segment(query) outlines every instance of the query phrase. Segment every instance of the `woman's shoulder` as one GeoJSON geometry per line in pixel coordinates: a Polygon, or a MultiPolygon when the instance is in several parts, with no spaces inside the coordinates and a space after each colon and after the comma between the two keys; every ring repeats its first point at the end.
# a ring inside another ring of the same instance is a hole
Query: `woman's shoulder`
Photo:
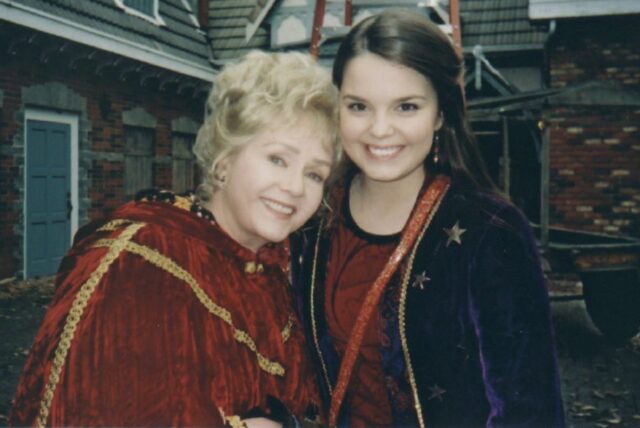
{"type": "Polygon", "coordinates": [[[530,234],[530,228],[529,221],[521,210],[499,193],[485,190],[453,185],[445,202],[447,215],[456,218],[461,222],[483,234],[491,230],[499,230],[530,234]]]}
{"type": "Polygon", "coordinates": [[[289,236],[289,240],[291,252],[292,255],[302,254],[307,249],[309,245],[313,244],[326,229],[327,216],[319,214],[310,219],[301,228],[294,232],[289,236]]]}
{"type": "Polygon", "coordinates": [[[79,228],[74,237],[73,244],[65,259],[76,261],[100,246],[123,245],[148,248],[161,252],[164,257],[185,256],[195,251],[186,251],[186,247],[192,249],[199,245],[206,247],[217,247],[219,235],[208,219],[202,217],[192,210],[188,198],[177,197],[170,201],[142,198],[125,203],[114,210],[110,215],[92,221],[79,228]]]}

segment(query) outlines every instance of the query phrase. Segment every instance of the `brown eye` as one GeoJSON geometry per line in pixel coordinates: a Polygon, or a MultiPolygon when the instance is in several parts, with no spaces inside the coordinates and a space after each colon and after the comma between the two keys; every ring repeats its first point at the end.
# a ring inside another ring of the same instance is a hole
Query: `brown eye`
{"type": "Polygon", "coordinates": [[[406,112],[419,110],[419,106],[417,104],[413,103],[402,103],[398,106],[398,110],[402,112],[406,112]]]}
{"type": "Polygon", "coordinates": [[[352,102],[354,103],[349,103],[347,107],[350,110],[358,112],[364,111],[366,110],[366,106],[362,103],[358,102],[352,102]]]}
{"type": "Polygon", "coordinates": [[[306,174],[307,177],[316,182],[320,183],[324,183],[325,179],[323,176],[317,173],[313,172],[310,172],[306,174]]]}

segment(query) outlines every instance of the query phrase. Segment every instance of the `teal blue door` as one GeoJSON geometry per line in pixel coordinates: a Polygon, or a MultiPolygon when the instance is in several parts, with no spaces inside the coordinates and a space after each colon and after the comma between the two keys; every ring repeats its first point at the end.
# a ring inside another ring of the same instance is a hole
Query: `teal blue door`
{"type": "Polygon", "coordinates": [[[70,153],[71,145],[70,125],[36,120],[27,120],[26,153],[26,224],[25,277],[45,276],[55,273],[62,257],[70,246],[70,217],[71,213],[70,188],[70,153]]]}

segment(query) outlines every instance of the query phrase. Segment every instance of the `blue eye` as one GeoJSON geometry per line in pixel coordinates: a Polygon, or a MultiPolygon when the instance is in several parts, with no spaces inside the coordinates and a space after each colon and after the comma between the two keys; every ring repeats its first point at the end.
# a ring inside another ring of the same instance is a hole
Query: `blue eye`
{"type": "Polygon", "coordinates": [[[282,157],[275,155],[270,155],[269,157],[269,161],[273,164],[279,166],[286,166],[286,162],[285,161],[282,157]]]}

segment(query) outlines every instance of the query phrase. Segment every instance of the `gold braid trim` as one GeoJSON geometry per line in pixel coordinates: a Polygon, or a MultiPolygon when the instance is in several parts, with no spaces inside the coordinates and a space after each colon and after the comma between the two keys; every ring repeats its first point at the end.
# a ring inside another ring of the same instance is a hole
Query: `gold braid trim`
{"type": "Polygon", "coordinates": [[[402,281],[399,314],[399,327],[401,339],[401,343],[405,359],[414,401],[414,406],[420,427],[425,428],[425,424],[416,381],[411,361],[411,357],[406,336],[406,303],[408,284],[411,278],[413,264],[417,251],[418,247],[422,240],[426,231],[430,225],[434,216],[438,211],[441,203],[451,186],[447,185],[437,201],[436,201],[430,214],[426,220],[423,229],[414,244],[407,263],[407,267],[402,281]]]}
{"type": "Polygon", "coordinates": [[[233,415],[227,416],[222,408],[218,408],[218,410],[220,414],[222,419],[225,423],[225,426],[228,426],[232,428],[247,428],[247,425],[241,417],[237,415],[233,415]]]}
{"type": "Polygon", "coordinates": [[[247,428],[247,427],[246,423],[242,420],[240,416],[234,415],[232,415],[224,418],[227,425],[228,425],[232,428],[247,428]]]}
{"type": "Polygon", "coordinates": [[[312,335],[315,347],[321,366],[326,384],[330,395],[333,394],[332,386],[329,378],[328,373],[320,347],[317,332],[317,325],[315,315],[315,296],[316,276],[320,242],[324,226],[324,222],[322,219],[318,227],[318,232],[316,238],[316,242],[314,250],[314,255],[311,274],[310,295],[310,311],[312,327],[312,335]]]}
{"type": "Polygon", "coordinates": [[[114,240],[107,253],[102,259],[96,269],[81,287],[72,304],[69,313],[66,318],[59,342],[55,351],[53,362],[49,376],[40,405],[39,414],[35,426],[42,427],[46,426],[53,398],[73,338],[78,324],[92,294],[112,263],[117,259],[137,231],[146,225],[142,223],[134,223],[129,226],[114,240]]]}
{"type": "MultiPolygon", "coordinates": [[[[256,356],[259,365],[263,370],[272,375],[283,376],[285,373],[285,369],[281,364],[269,360],[259,352],[253,339],[244,331],[236,328],[233,324],[231,313],[226,309],[216,304],[203,290],[191,274],[169,258],[155,250],[145,246],[132,242],[127,242],[125,246],[126,251],[139,255],[149,262],[188,284],[191,288],[198,299],[207,309],[212,314],[222,320],[232,328],[236,340],[249,348],[256,356]]],[[[95,246],[100,247],[113,245],[112,240],[104,239],[96,242],[95,246]]]]}
{"type": "Polygon", "coordinates": [[[286,343],[290,337],[291,331],[293,324],[293,316],[291,313],[288,317],[288,319],[287,323],[283,329],[281,333],[282,340],[286,343]]]}
{"type": "Polygon", "coordinates": [[[113,231],[119,228],[124,225],[126,225],[132,223],[130,220],[124,219],[114,219],[105,224],[96,230],[99,231],[113,231]]]}
{"type": "Polygon", "coordinates": [[[191,198],[182,196],[175,196],[175,201],[173,205],[181,209],[185,210],[190,211],[193,203],[193,201],[191,198]]]}

